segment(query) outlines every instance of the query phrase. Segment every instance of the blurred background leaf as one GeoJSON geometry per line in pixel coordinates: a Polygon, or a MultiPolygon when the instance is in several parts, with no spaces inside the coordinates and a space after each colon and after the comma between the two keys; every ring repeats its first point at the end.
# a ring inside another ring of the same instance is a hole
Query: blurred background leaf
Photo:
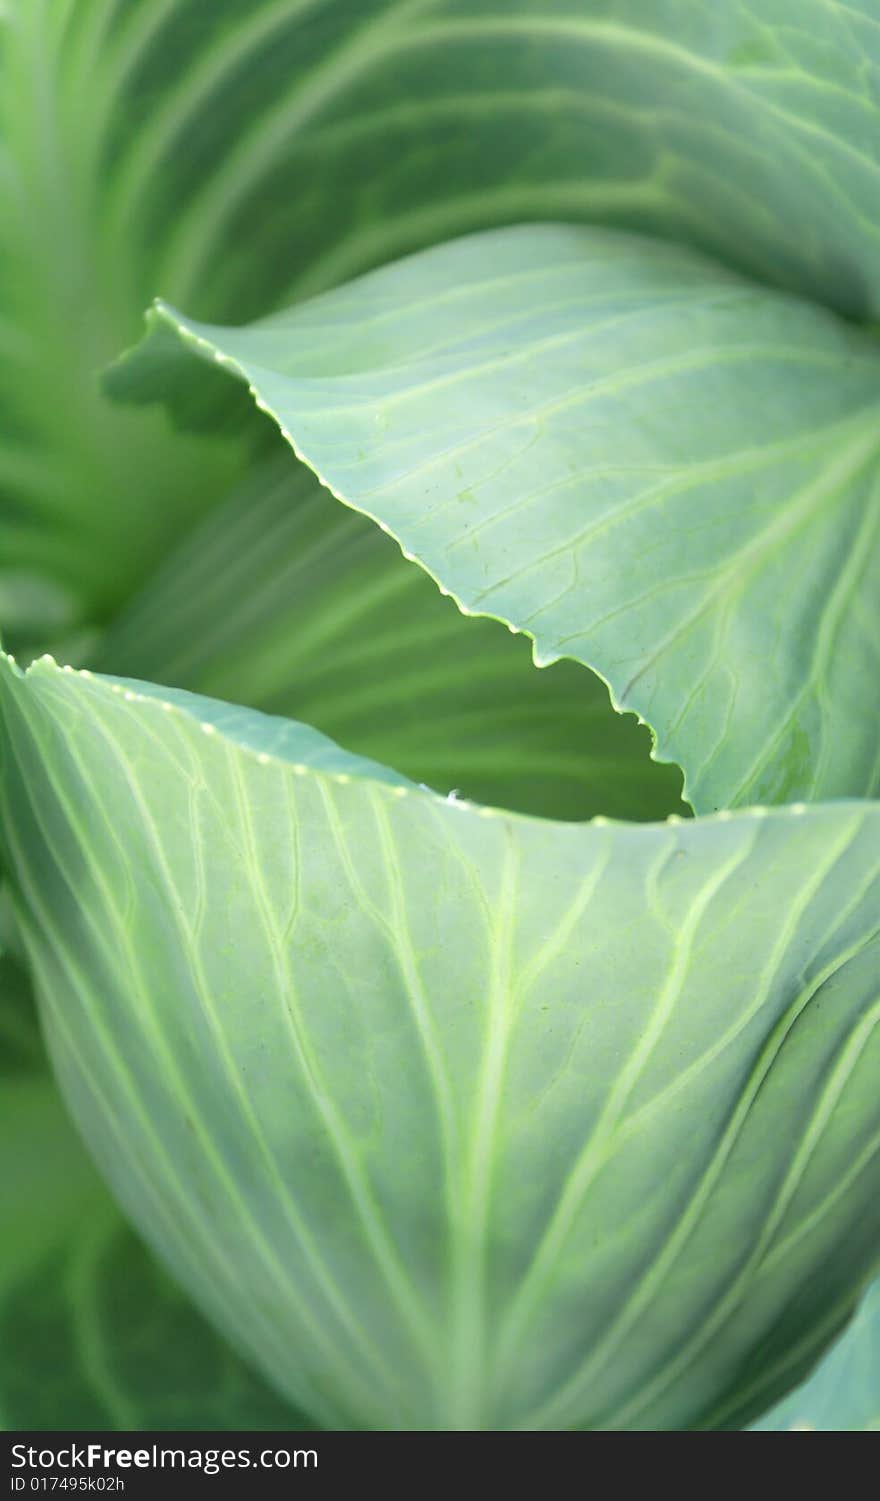
{"type": "Polygon", "coordinates": [[[0,1301],[0,1425],[7,1430],[225,1430],[301,1430],[316,1426],[275,1395],[197,1312],[132,1231],[96,1173],[49,1074],[26,975],[9,956],[0,958],[0,1301]]]}
{"type": "Polygon", "coordinates": [[[752,1431],[880,1431],[880,1280],[870,1288],[845,1331],[809,1378],[782,1402],[752,1426],[752,1431]]]}

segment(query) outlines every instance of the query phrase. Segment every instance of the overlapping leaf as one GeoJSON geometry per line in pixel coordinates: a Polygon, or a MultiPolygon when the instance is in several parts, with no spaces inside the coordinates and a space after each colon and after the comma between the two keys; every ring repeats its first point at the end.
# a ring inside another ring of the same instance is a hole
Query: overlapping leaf
{"type": "Polygon", "coordinates": [[[876,1089],[880,807],[861,803],[650,826],[553,824],[451,804],[377,770],[295,725],[177,694],[64,673],[44,661],[24,677],[5,669],[3,830],[18,912],[66,1095],[126,1208],[218,1325],[232,1331],[282,1391],[336,1427],[734,1427],[791,1383],[838,1326],[877,1256],[880,1110],[876,1089]]]}
{"type": "Polygon", "coordinates": [[[116,391],[147,397],[185,386],[175,335],[216,374],[218,364],[246,382],[301,456],[345,502],[375,518],[470,613],[495,615],[532,636],[539,665],[573,657],[602,673],[618,706],[636,710],[656,731],[659,755],[684,767],[686,793],[698,812],[741,804],[876,793],[880,783],[880,703],[873,691],[880,653],[880,349],[875,340],[812,306],[762,290],[692,253],[609,231],[533,225],[476,236],[415,256],[243,330],[195,323],[161,305],[153,314],[146,343],[113,374],[116,391]]]}

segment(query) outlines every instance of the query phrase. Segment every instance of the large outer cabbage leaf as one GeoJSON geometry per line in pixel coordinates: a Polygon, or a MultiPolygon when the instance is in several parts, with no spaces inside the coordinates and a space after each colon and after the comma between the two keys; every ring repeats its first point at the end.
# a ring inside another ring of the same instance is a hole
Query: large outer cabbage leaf
{"type": "Polygon", "coordinates": [[[649,825],[551,823],[446,801],[294,724],[184,694],[63,671],[46,659],[24,677],[10,664],[3,669],[3,850],[58,1074],[79,1125],[127,1211],[201,1305],[290,1397],[332,1427],[620,1429],[739,1426],[794,1382],[839,1327],[876,1262],[880,1222],[877,991],[880,806],[857,802],[649,825]]]}

